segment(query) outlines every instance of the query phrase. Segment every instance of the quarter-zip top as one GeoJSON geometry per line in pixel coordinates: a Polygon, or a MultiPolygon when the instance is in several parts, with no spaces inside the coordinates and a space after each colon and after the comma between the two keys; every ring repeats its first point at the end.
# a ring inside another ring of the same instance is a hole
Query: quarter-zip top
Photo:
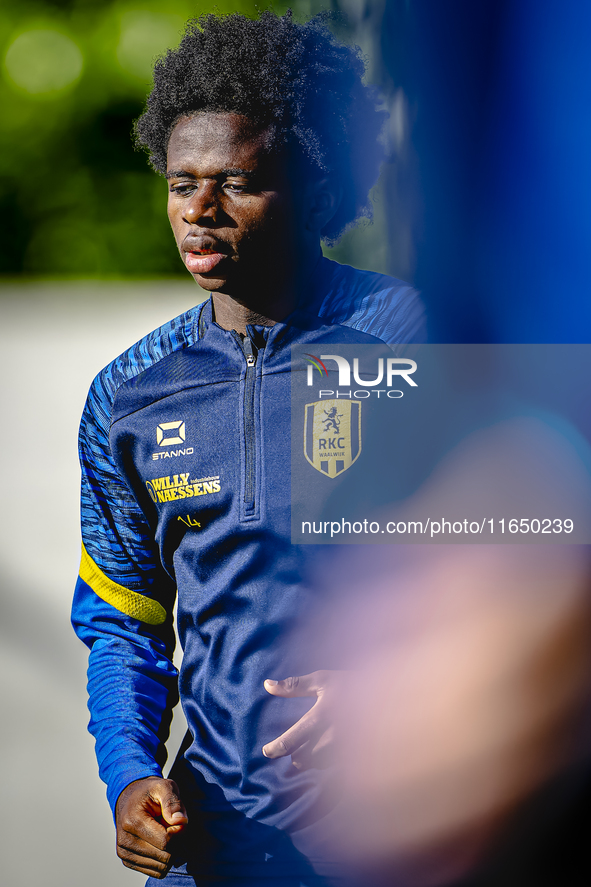
{"type": "Polygon", "coordinates": [[[380,328],[378,341],[396,341],[395,330],[415,330],[420,311],[411,289],[397,281],[322,261],[318,276],[321,286],[314,303],[323,313],[297,314],[265,331],[251,326],[243,341],[212,321],[211,302],[152,333],[112,363],[94,381],[83,416],[80,439],[84,552],[72,618],[79,635],[89,646],[89,704],[100,769],[113,809],[121,791],[132,781],[162,772],[164,745],[176,692],[172,612],[178,588],[178,635],[184,651],[178,686],[192,741],[173,770],[192,821],[205,833],[186,847],[172,870],[212,878],[252,877],[260,880],[281,873],[304,880],[320,857],[318,823],[326,817],[335,799],[315,772],[294,770],[289,757],[269,761],[261,748],[295,723],[310,708],[310,699],[284,699],[267,694],[262,681],[336,667],[290,632],[314,609],[318,591],[310,580],[312,561],[321,547],[291,545],[291,440],[304,441],[304,415],[291,418],[291,345],[301,345],[314,355],[330,344],[376,343],[373,326],[380,328]]]}

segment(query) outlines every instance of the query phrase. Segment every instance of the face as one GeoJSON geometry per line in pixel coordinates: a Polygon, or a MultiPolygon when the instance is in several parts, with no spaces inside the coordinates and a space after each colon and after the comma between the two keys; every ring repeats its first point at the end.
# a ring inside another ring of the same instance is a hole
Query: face
{"type": "Polygon", "coordinates": [[[207,290],[224,293],[247,303],[250,295],[280,288],[295,270],[302,251],[306,249],[306,227],[294,184],[289,177],[290,165],[285,154],[271,153],[268,148],[268,132],[258,129],[244,116],[232,113],[204,112],[190,118],[183,118],[173,130],[168,147],[168,215],[182,259],[198,284],[207,290]]]}

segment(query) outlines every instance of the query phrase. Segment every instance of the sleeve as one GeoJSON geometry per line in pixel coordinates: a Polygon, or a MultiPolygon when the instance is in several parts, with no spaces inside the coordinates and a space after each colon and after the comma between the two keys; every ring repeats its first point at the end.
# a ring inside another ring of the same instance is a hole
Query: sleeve
{"type": "Polygon", "coordinates": [[[82,476],[81,505],[82,531],[82,559],[73,603],[72,620],[76,633],[90,648],[88,675],[90,720],[89,729],[95,738],[100,777],[107,783],[107,795],[113,812],[121,791],[134,780],[153,775],[160,776],[166,757],[165,741],[168,735],[173,705],[178,701],[177,673],[172,661],[174,642],[172,615],[175,593],[175,584],[161,566],[154,533],[114,463],[109,444],[109,433],[112,396],[104,371],[92,385],[82,418],[79,441],[82,476]]]}

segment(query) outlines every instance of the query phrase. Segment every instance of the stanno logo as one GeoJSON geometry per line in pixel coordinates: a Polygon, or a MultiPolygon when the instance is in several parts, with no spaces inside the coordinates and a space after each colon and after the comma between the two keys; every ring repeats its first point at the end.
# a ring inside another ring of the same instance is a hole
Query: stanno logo
{"type": "Polygon", "coordinates": [[[361,452],[361,403],[353,401],[325,400],[306,405],[304,427],[304,453],[307,460],[314,468],[328,477],[335,478],[348,469],[357,459],[361,452]]]}
{"type": "Polygon", "coordinates": [[[156,429],[157,445],[164,446],[183,443],[186,437],[185,422],[181,420],[170,422],[160,423],[156,429]],[[177,432],[172,435],[171,432],[177,432]]]}
{"type": "MultiPolygon", "coordinates": [[[[402,377],[409,386],[417,387],[417,383],[409,377],[417,370],[417,363],[413,360],[405,358],[387,358],[385,372],[384,374],[384,358],[378,358],[377,375],[372,379],[361,379],[359,373],[359,358],[353,358],[353,379],[356,384],[363,387],[372,387],[381,384],[386,376],[385,382],[387,387],[392,387],[394,377],[402,377]]],[[[322,376],[322,369],[327,376],[329,374],[323,361],[332,360],[337,364],[339,376],[338,387],[351,387],[351,366],[348,360],[340,355],[326,354],[317,358],[312,355],[306,356],[314,360],[308,360],[309,365],[307,369],[307,386],[313,386],[313,371],[315,366],[322,376]]]]}

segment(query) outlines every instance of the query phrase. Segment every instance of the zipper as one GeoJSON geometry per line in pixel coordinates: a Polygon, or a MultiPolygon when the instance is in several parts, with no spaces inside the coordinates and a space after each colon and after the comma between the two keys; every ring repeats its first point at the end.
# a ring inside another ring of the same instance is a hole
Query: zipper
{"type": "Polygon", "coordinates": [[[240,343],[246,359],[246,369],[243,410],[244,422],[244,451],[245,469],[244,508],[246,516],[252,516],[255,512],[256,458],[255,391],[257,352],[250,337],[246,336],[240,343]]]}

